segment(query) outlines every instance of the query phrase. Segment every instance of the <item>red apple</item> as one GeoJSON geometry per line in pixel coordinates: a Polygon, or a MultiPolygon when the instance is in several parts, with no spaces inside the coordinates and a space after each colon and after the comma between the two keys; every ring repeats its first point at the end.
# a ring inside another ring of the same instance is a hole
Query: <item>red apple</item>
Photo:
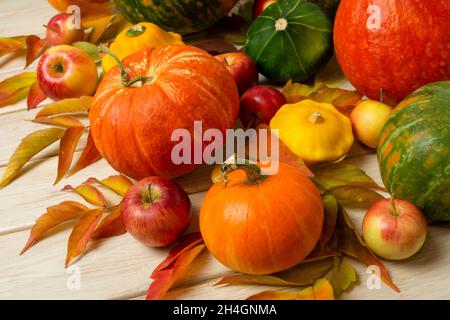
{"type": "Polygon", "coordinates": [[[393,260],[402,260],[410,257],[419,251],[425,242],[427,231],[427,223],[426,219],[420,210],[412,203],[404,200],[394,199],[385,199],[374,204],[369,210],[363,220],[362,229],[365,242],[374,253],[383,258],[393,260]]]}
{"type": "Polygon", "coordinates": [[[95,92],[97,85],[98,77],[96,64],[89,55],[77,48],[67,45],[62,45],[49,48],[40,59],[37,69],[37,77],[41,90],[49,97],[54,100],[59,100],[67,98],[74,98],[91,95],[95,92]]]}
{"type": "Polygon", "coordinates": [[[280,108],[287,103],[285,96],[280,91],[273,87],[267,86],[255,86],[244,93],[241,99],[240,106],[240,119],[246,128],[252,121],[254,126],[261,123],[268,124],[273,117],[280,108]]]}
{"type": "Polygon", "coordinates": [[[187,229],[190,219],[190,209],[191,205],[189,197],[183,189],[175,182],[159,177],[154,176],[142,180],[129,189],[125,195],[120,205],[121,215],[127,232],[140,242],[150,247],[159,247],[171,244],[187,229]]]}
{"type": "Polygon", "coordinates": [[[46,39],[50,45],[54,46],[64,44],[71,44],[78,41],[82,41],[84,38],[84,30],[82,27],[77,29],[73,22],[73,15],[65,13],[61,13],[56,15],[50,20],[46,26],[46,39]]]}
{"type": "Polygon", "coordinates": [[[253,7],[253,19],[256,19],[266,8],[272,4],[277,2],[277,0],[255,0],[253,7]]]}
{"type": "Polygon", "coordinates": [[[242,52],[237,52],[233,53],[227,53],[216,56],[216,59],[224,63],[227,68],[231,73],[237,85],[239,92],[241,95],[247,90],[257,84],[259,75],[256,64],[249,56],[242,52]]]}
{"type": "Polygon", "coordinates": [[[371,148],[376,148],[377,144],[378,138],[385,123],[391,115],[393,108],[385,104],[371,100],[366,100],[357,105],[351,112],[350,117],[355,137],[362,143],[371,148]]]}

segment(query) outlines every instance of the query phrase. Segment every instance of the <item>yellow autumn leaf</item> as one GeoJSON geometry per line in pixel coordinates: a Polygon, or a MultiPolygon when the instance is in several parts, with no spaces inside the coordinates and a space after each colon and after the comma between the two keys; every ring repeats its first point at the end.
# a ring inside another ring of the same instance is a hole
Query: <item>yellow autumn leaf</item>
{"type": "Polygon", "coordinates": [[[6,79],[0,82],[0,108],[6,106],[13,104],[21,100],[26,99],[30,90],[36,80],[36,72],[24,72],[6,79]]]}
{"type": "Polygon", "coordinates": [[[21,169],[31,158],[44,149],[58,140],[61,139],[65,132],[65,130],[60,128],[50,128],[31,133],[24,138],[14,152],[9,160],[0,183],[0,190],[6,186],[17,176],[21,169]]]}
{"type": "Polygon", "coordinates": [[[79,98],[74,98],[64,99],[47,105],[38,112],[35,118],[36,119],[41,117],[45,117],[70,113],[87,113],[91,104],[94,98],[89,96],[84,96],[79,98]]]}

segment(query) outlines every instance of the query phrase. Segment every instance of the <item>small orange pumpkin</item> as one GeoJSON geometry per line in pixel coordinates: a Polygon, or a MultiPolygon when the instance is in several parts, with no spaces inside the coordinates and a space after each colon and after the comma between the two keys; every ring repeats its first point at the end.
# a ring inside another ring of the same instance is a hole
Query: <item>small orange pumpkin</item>
{"type": "MultiPolygon", "coordinates": [[[[137,180],[154,175],[171,178],[185,174],[195,168],[195,162],[176,164],[171,159],[172,148],[180,142],[172,141],[172,135],[176,129],[186,129],[193,137],[194,129],[194,121],[202,121],[203,129],[216,128],[223,132],[232,127],[237,117],[239,108],[239,98],[236,85],[230,72],[220,62],[203,50],[191,46],[174,45],[158,48],[146,48],[125,58],[122,63],[115,57],[121,68],[115,67],[106,73],[97,90],[89,115],[93,140],[100,153],[114,169],[137,180]]],[[[108,48],[103,47],[102,50],[114,56],[108,48]]],[[[203,148],[210,143],[203,141],[203,148]]]]}
{"type": "Polygon", "coordinates": [[[225,174],[225,183],[215,183],[206,195],[200,211],[200,229],[208,250],[224,265],[239,272],[250,274],[269,274],[289,269],[303,260],[315,247],[320,237],[324,218],[322,201],[320,193],[312,181],[299,169],[283,163],[279,163],[279,170],[277,174],[269,176],[261,176],[259,167],[255,165],[248,165],[238,166],[237,170],[225,174]]]}

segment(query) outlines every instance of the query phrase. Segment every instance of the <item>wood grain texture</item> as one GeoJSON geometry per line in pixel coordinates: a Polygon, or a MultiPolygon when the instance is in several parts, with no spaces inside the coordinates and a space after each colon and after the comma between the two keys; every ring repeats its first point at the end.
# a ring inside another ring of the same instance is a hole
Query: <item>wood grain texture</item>
{"type": "MultiPolygon", "coordinates": [[[[56,174],[57,158],[57,144],[37,156],[26,168],[23,174],[9,186],[0,192],[0,246],[2,253],[0,268],[0,299],[47,299],[142,299],[150,282],[149,276],[154,267],[167,255],[167,249],[151,249],[145,247],[127,235],[91,242],[86,254],[76,261],[71,273],[64,269],[64,262],[70,230],[70,224],[61,225],[22,256],[18,255],[25,243],[35,219],[44,212],[45,208],[65,200],[82,200],[75,195],[58,191],[66,184],[76,185],[91,177],[103,178],[116,172],[103,160],[54,186],[52,184],[56,174]],[[79,289],[70,289],[67,284],[76,271],[80,271],[81,280],[79,289]]],[[[398,295],[382,284],[380,290],[368,290],[365,285],[368,275],[365,267],[356,262],[360,282],[342,297],[348,299],[450,299],[450,280],[448,273],[450,262],[450,228],[448,224],[430,227],[428,240],[419,254],[404,262],[386,262],[392,278],[403,292],[398,295]]],[[[216,262],[208,253],[203,253],[193,266],[190,273],[185,276],[168,295],[167,299],[242,299],[259,291],[274,288],[253,286],[212,287],[222,276],[233,273],[216,262]]],[[[22,0],[18,1],[0,0],[0,37],[24,34],[42,34],[42,26],[56,12],[43,0],[22,0]]],[[[27,112],[25,103],[21,102],[13,106],[0,109],[0,131],[2,135],[0,146],[0,174],[2,174],[6,163],[14,149],[25,135],[43,126],[24,121],[33,117],[36,111],[27,112]]],[[[202,167],[177,181],[189,192],[193,207],[193,222],[190,229],[196,231],[198,222],[196,218],[204,196],[204,191],[209,188],[211,167],[202,167]]],[[[377,162],[373,152],[356,144],[346,161],[362,168],[379,183],[381,183],[377,162]]],[[[23,70],[23,56],[14,55],[0,58],[0,81],[23,70]]],[[[353,210],[349,213],[359,229],[363,216],[363,210],[353,210]]],[[[82,141],[78,150],[84,145],[82,141]]]]}

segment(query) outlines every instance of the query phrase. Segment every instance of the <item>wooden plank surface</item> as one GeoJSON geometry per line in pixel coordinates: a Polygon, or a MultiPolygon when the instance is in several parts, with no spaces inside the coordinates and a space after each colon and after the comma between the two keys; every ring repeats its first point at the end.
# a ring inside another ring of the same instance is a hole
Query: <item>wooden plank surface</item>
{"type": "MultiPolygon", "coordinates": [[[[7,299],[18,298],[41,299],[49,298],[64,299],[142,299],[150,282],[149,273],[167,255],[167,249],[149,249],[135,241],[128,235],[93,242],[84,256],[75,263],[72,269],[64,270],[67,241],[70,232],[69,225],[62,225],[22,256],[18,254],[25,243],[34,220],[49,206],[68,199],[78,200],[76,195],[59,191],[66,184],[76,185],[91,177],[103,178],[116,172],[103,160],[53,187],[57,161],[55,146],[37,156],[21,176],[9,186],[0,192],[0,245],[2,257],[0,265],[0,298],[7,299]],[[80,289],[72,289],[68,283],[79,269],[81,278],[80,289]]],[[[355,262],[360,280],[343,298],[354,299],[450,299],[450,279],[447,275],[450,264],[450,232],[448,224],[430,227],[428,241],[419,254],[404,262],[387,262],[390,273],[402,292],[397,294],[382,284],[380,290],[369,290],[365,284],[368,276],[365,267],[355,262]]],[[[168,299],[241,299],[270,287],[248,286],[224,287],[212,287],[222,276],[233,273],[221,265],[207,253],[203,253],[185,277],[168,295],[168,299]]],[[[42,34],[42,25],[55,13],[45,0],[22,0],[18,1],[0,0],[0,37],[24,34],[42,34]]],[[[0,146],[0,174],[2,174],[10,155],[23,137],[34,130],[43,127],[24,120],[31,119],[36,111],[26,112],[26,105],[22,102],[15,105],[0,109],[0,131],[2,135],[0,146]]],[[[205,167],[179,179],[180,184],[189,192],[193,206],[193,218],[191,230],[197,229],[197,216],[206,190],[210,185],[209,177],[211,168],[205,167]]],[[[356,145],[347,161],[362,168],[377,181],[381,183],[375,155],[363,147],[356,145]]],[[[0,57],[0,81],[23,70],[23,56],[0,57]]],[[[363,210],[354,210],[349,213],[359,229],[363,214],[363,210]]]]}

